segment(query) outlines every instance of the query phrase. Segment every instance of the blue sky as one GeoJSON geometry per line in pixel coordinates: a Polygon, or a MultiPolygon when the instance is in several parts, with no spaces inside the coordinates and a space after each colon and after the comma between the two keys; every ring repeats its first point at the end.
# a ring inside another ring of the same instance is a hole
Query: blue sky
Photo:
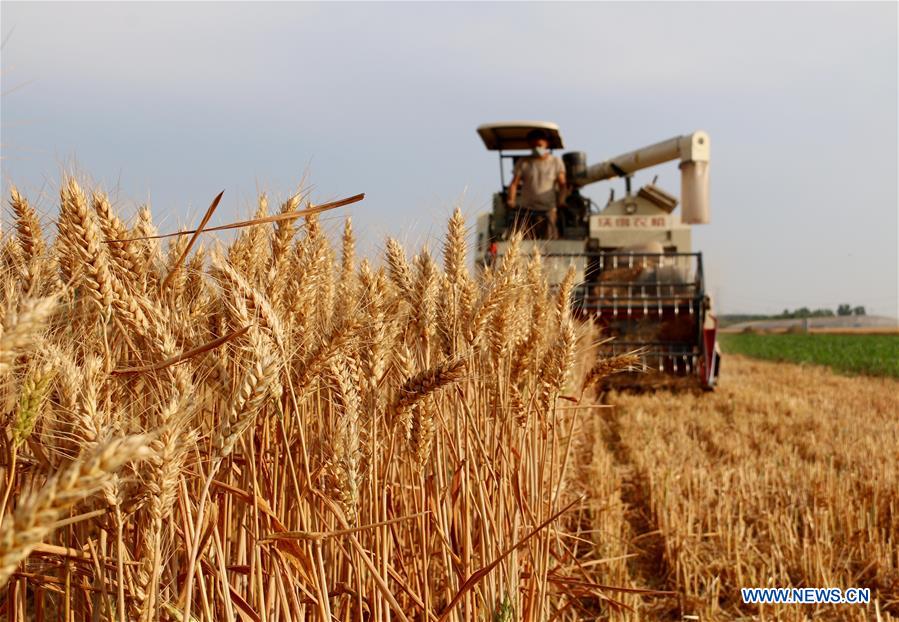
{"type": "MultiPolygon", "coordinates": [[[[51,214],[62,172],[76,170],[112,190],[126,215],[148,199],[164,231],[196,221],[219,190],[227,190],[215,219],[220,223],[251,213],[257,188],[277,199],[291,194],[307,171],[315,201],[366,192],[366,202],[350,209],[365,254],[377,254],[388,234],[414,246],[427,242],[434,248],[454,205],[461,205],[472,227],[499,183],[495,155],[485,151],[474,131],[479,123],[508,119],[545,119],[560,123],[567,147],[588,152],[591,162],[699,128],[712,137],[712,224],[694,229],[694,247],[704,252],[711,287],[725,312],[862,304],[872,312],[897,316],[897,3],[685,3],[460,4],[2,3],[1,137],[3,191],[13,182],[51,214]]],[[[679,192],[675,162],[637,175],[638,184],[659,173],[661,186],[679,192]]],[[[593,194],[604,203],[610,183],[594,185],[593,194]]]]}

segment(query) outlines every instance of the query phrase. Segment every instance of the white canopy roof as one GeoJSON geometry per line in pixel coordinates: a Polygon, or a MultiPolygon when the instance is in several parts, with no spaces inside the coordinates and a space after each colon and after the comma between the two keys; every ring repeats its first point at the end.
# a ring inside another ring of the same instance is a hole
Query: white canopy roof
{"type": "Polygon", "coordinates": [[[541,121],[509,121],[481,125],[476,129],[488,150],[509,150],[530,149],[526,136],[533,130],[541,130],[547,135],[550,149],[559,149],[564,147],[558,125],[554,123],[541,121]]]}

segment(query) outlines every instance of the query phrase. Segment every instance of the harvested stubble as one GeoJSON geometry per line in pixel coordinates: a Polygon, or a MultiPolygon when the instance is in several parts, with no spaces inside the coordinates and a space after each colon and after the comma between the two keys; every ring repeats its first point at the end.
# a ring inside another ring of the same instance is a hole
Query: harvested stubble
{"type": "Polygon", "coordinates": [[[458,210],[452,217],[444,249],[444,269],[424,250],[410,265],[401,246],[389,240],[384,270],[355,260],[352,227],[346,222],[339,261],[314,213],[297,227],[299,199],[290,198],[273,218],[263,197],[254,221],[224,250],[192,249],[186,235],[175,237],[163,251],[147,208],[130,231],[101,192],[86,194],[73,179],[64,182],[55,237],[47,244],[36,211],[15,191],[11,200],[16,229],[0,241],[0,401],[6,426],[3,440],[2,607],[11,619],[209,620],[569,620],[597,610],[621,571],[604,558],[616,553],[591,544],[594,500],[584,500],[579,463],[592,460],[581,431],[586,414],[574,400],[558,398],[578,394],[586,339],[567,312],[571,280],[555,295],[546,287],[539,260],[508,252],[497,269],[473,277],[465,268],[465,223],[458,210]]]}
{"type": "MultiPolygon", "coordinates": [[[[672,608],[681,615],[694,614],[705,620],[752,619],[795,621],[813,619],[840,620],[895,620],[899,612],[899,425],[896,415],[898,383],[891,379],[840,376],[824,368],[755,361],[734,355],[726,358],[728,374],[714,395],[656,393],[612,396],[616,415],[610,419],[621,433],[618,448],[628,455],[628,464],[641,484],[643,509],[661,532],[663,567],[656,570],[680,596],[672,608]],[[870,587],[871,605],[774,605],[751,607],[740,602],[740,587],[870,587]]],[[[640,610],[649,619],[655,610],[649,600],[640,610]]]]}

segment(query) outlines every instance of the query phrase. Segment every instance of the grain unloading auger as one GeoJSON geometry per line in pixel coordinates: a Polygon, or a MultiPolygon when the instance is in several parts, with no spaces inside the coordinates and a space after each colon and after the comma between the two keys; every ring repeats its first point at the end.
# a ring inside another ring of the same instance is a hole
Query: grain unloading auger
{"type": "MultiPolygon", "coordinates": [[[[714,388],[719,373],[719,352],[716,339],[717,322],[704,286],[702,254],[691,249],[691,225],[709,223],[709,136],[699,131],[638,149],[590,166],[584,152],[567,152],[562,156],[569,188],[563,206],[558,210],[558,239],[526,239],[522,247],[525,254],[538,247],[544,258],[550,284],[559,284],[572,263],[578,273],[574,307],[581,316],[591,318],[602,328],[604,337],[613,337],[601,346],[602,354],[611,355],[640,350],[645,368],[663,373],[619,375],[609,383],[651,386],[695,380],[703,388],[714,388]],[[681,211],[675,212],[679,200],[651,182],[632,192],[632,175],[638,171],[676,159],[681,172],[681,211]],[[626,189],[624,196],[615,200],[614,190],[603,208],[581,194],[583,186],[623,176],[626,189]]],[[[479,215],[477,226],[477,262],[482,265],[491,263],[504,252],[515,223],[516,209],[507,206],[508,191],[505,169],[527,153],[530,148],[528,136],[538,129],[553,150],[564,148],[558,125],[544,122],[507,122],[481,125],[477,131],[488,150],[499,151],[502,190],[494,195],[492,213],[479,215]]]]}

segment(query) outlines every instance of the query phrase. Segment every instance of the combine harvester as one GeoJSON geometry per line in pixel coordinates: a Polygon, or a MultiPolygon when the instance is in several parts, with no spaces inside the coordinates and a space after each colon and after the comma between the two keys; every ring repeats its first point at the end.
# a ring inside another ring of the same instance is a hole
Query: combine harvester
{"type": "MultiPolygon", "coordinates": [[[[697,384],[706,389],[714,388],[718,377],[720,357],[716,338],[717,322],[704,286],[702,254],[691,250],[691,225],[709,223],[708,187],[710,143],[706,132],[695,131],[588,166],[585,152],[567,152],[562,156],[570,192],[558,215],[559,239],[524,240],[523,251],[528,254],[536,246],[545,258],[546,271],[551,285],[560,283],[572,262],[577,270],[574,306],[580,316],[592,319],[611,340],[602,342],[601,355],[612,355],[639,351],[646,369],[661,372],[618,375],[613,382],[617,385],[656,386],[671,384],[697,384]],[[680,160],[682,210],[674,212],[679,200],[650,182],[632,193],[631,180],[635,172],[673,160],[680,160]],[[613,190],[605,207],[600,207],[579,192],[586,185],[623,176],[626,187],[625,196],[615,199],[613,190]]],[[[504,170],[529,152],[528,134],[538,129],[548,138],[550,150],[564,148],[558,125],[545,122],[506,122],[481,125],[477,130],[487,149],[499,152],[502,190],[494,195],[492,212],[477,217],[477,263],[483,266],[493,262],[504,253],[515,222],[515,210],[507,207],[508,187],[504,170]]]]}

